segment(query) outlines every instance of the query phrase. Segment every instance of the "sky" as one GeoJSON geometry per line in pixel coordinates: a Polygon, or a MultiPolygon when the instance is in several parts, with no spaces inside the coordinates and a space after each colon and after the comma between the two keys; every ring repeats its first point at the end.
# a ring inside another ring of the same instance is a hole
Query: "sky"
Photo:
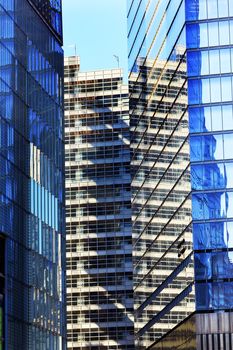
{"type": "Polygon", "coordinates": [[[66,56],[75,54],[75,50],[74,45],[76,45],[76,53],[80,56],[81,64],[81,71],[87,71],[101,69],[118,67],[117,59],[113,55],[119,56],[119,66],[124,69],[126,76],[127,70],[127,47],[126,8],[126,0],[63,0],[63,21],[64,51],[66,56]]]}

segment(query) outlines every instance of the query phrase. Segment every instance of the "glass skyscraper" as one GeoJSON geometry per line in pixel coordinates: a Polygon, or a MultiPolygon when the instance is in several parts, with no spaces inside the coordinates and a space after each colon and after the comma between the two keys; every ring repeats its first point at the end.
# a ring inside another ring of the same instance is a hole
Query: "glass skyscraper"
{"type": "Polygon", "coordinates": [[[65,148],[66,187],[67,287],[67,348],[77,350],[134,349],[133,314],[132,281],[132,262],[130,170],[128,87],[123,84],[122,69],[111,69],[87,72],[79,71],[79,57],[72,56],[65,58],[65,148]]]}
{"type": "Polygon", "coordinates": [[[15,350],[49,349],[65,350],[65,312],[64,303],[65,299],[64,272],[64,232],[63,119],[63,68],[61,0],[0,0],[0,349],[15,350]]]}
{"type": "Polygon", "coordinates": [[[221,349],[230,350],[233,346],[232,312],[233,300],[233,156],[232,152],[233,140],[233,0],[128,0],[129,81],[132,161],[132,207],[135,315],[136,348],[199,350],[221,349]]]}

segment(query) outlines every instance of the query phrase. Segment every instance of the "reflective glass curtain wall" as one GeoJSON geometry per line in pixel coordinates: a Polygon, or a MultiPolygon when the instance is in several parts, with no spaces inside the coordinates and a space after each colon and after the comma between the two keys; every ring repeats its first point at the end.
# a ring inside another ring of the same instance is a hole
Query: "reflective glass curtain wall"
{"type": "Polygon", "coordinates": [[[194,272],[193,267],[191,215],[189,147],[188,139],[189,133],[187,108],[188,104],[187,87],[187,73],[185,19],[185,1],[152,0],[148,1],[135,1],[129,1],[128,14],[128,21],[130,105],[130,124],[132,157],[131,161],[132,179],[132,214],[133,236],[134,280],[135,334],[137,349],[148,348],[152,343],[159,339],[195,310],[194,293],[194,272]]]}
{"type": "Polygon", "coordinates": [[[4,342],[4,325],[5,327],[4,321],[4,317],[5,311],[4,307],[5,297],[5,241],[3,237],[1,235],[0,238],[0,350],[4,349],[3,348],[4,342]]]}
{"type": "Polygon", "coordinates": [[[4,345],[6,349],[65,349],[64,268],[64,225],[63,126],[63,60],[61,22],[61,1],[52,1],[0,0],[0,171],[0,231],[5,240],[5,322],[4,345]],[[37,6],[40,2],[47,15],[37,6]]]}
{"type": "Polygon", "coordinates": [[[233,44],[233,0],[212,0],[210,1],[186,1],[187,71],[188,85],[190,148],[192,198],[193,240],[195,267],[195,282],[196,310],[204,312],[226,311],[220,320],[220,313],[203,313],[202,329],[196,329],[197,349],[211,349],[213,345],[218,348],[232,349],[232,311],[233,295],[232,291],[233,281],[233,214],[232,205],[233,201],[232,182],[233,156],[231,151],[233,144],[233,44]]]}
{"type": "Polygon", "coordinates": [[[232,108],[233,94],[233,47],[233,0],[227,0],[210,1],[186,1],[187,37],[188,96],[189,104],[190,137],[191,178],[192,184],[192,208],[195,263],[196,295],[196,310],[208,310],[231,309],[233,301],[232,284],[233,280],[233,183],[232,179],[233,161],[232,149],[233,145],[233,112],[232,108]]]}
{"type": "Polygon", "coordinates": [[[231,348],[230,312],[228,321],[224,321],[225,329],[218,326],[221,322],[218,314],[204,314],[203,318],[199,315],[192,318],[182,327],[170,334],[168,343],[165,335],[195,310],[205,312],[220,310],[230,311],[232,303],[232,180],[232,154],[231,149],[233,141],[232,85],[233,59],[232,52],[233,28],[232,24],[233,8],[233,0],[182,0],[134,0],[128,2],[128,33],[129,55],[130,112],[132,159],[132,195],[134,280],[136,343],[138,348],[170,349],[171,344],[178,349],[211,349],[212,345],[220,348],[223,341],[226,349],[231,348]]]}

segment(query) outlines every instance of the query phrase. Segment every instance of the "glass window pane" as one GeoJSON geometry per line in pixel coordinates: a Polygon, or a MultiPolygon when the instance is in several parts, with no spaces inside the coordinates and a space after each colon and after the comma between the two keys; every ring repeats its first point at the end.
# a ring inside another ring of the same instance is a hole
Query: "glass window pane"
{"type": "Polygon", "coordinates": [[[232,106],[230,105],[228,106],[224,106],[222,107],[223,119],[223,126],[224,130],[233,129],[233,119],[232,106]]]}
{"type": "Polygon", "coordinates": [[[220,21],[219,24],[219,33],[220,45],[229,45],[230,41],[229,34],[229,22],[227,21],[220,21]]]}
{"type": "Polygon", "coordinates": [[[211,102],[220,102],[221,100],[221,91],[220,78],[214,78],[210,79],[211,98],[211,102]]]}
{"type": "Polygon", "coordinates": [[[194,165],[192,166],[191,167],[191,179],[192,189],[195,190],[201,190],[203,187],[203,166],[201,165],[194,165]]]}
{"type": "Polygon", "coordinates": [[[196,283],[195,286],[196,304],[197,311],[198,310],[207,310],[212,308],[212,302],[211,298],[212,292],[212,284],[208,283],[196,283]]]}
{"type": "Polygon", "coordinates": [[[200,57],[201,53],[198,51],[191,51],[187,53],[187,62],[188,76],[197,76],[199,75],[200,65],[200,57]]]}
{"type": "Polygon", "coordinates": [[[194,194],[192,196],[192,206],[193,204],[192,211],[193,219],[196,220],[204,220],[221,218],[225,217],[226,213],[226,209],[225,194],[221,192],[212,192],[214,193],[194,194]]]}
{"type": "Polygon", "coordinates": [[[201,132],[201,131],[205,132],[210,131],[212,130],[211,123],[211,117],[210,108],[208,107],[202,107],[198,108],[196,107],[194,108],[189,108],[189,116],[190,132],[201,132]]]}
{"type": "MultiPolygon", "coordinates": [[[[229,221],[225,223],[224,228],[224,235],[226,244],[228,248],[232,248],[233,246],[233,222],[229,222],[229,221]]],[[[233,259],[232,260],[233,262],[233,259]]]]}
{"type": "Polygon", "coordinates": [[[228,15],[228,6],[229,8],[228,0],[218,0],[218,9],[219,17],[227,17],[228,15]]]}
{"type": "Polygon", "coordinates": [[[233,163],[225,163],[225,175],[226,187],[229,188],[233,188],[233,163]]]}
{"type": "Polygon", "coordinates": [[[230,50],[228,49],[224,49],[220,50],[220,61],[221,69],[221,73],[230,73],[231,71],[231,59],[230,50]]]}
{"type": "Polygon", "coordinates": [[[191,161],[197,161],[202,160],[202,138],[201,136],[197,137],[196,136],[194,137],[190,137],[190,155],[191,161]]]}
{"type": "Polygon", "coordinates": [[[209,70],[209,52],[207,51],[201,51],[200,54],[200,58],[201,70],[200,74],[203,75],[208,75],[210,73],[209,70]]]}
{"type": "Polygon", "coordinates": [[[199,31],[200,35],[199,34],[200,45],[197,47],[207,47],[208,45],[208,35],[207,24],[205,23],[201,23],[199,27],[199,31]]]}
{"type": "Polygon", "coordinates": [[[226,212],[227,218],[232,218],[233,216],[233,192],[227,192],[226,195],[226,212]]]}
{"type": "Polygon", "coordinates": [[[211,107],[212,121],[212,130],[215,131],[222,130],[222,118],[221,107],[219,106],[215,106],[217,107],[211,107]]]}
{"type": "Polygon", "coordinates": [[[212,273],[211,258],[211,254],[209,253],[195,253],[194,256],[195,274],[196,281],[197,280],[204,280],[212,278],[212,273]]]}
{"type": "Polygon", "coordinates": [[[221,78],[221,84],[222,96],[222,100],[223,102],[232,101],[232,81],[231,77],[223,77],[225,78],[221,78]]]}
{"type": "Polygon", "coordinates": [[[220,160],[218,159],[223,159],[223,140],[222,135],[214,135],[212,140],[213,150],[213,159],[220,160]]]}
{"type": "Polygon", "coordinates": [[[220,71],[219,53],[219,50],[213,50],[209,51],[210,70],[210,74],[218,74],[220,71]]]}
{"type": "Polygon", "coordinates": [[[201,223],[203,224],[193,224],[193,231],[194,249],[197,250],[204,250],[209,248],[210,246],[211,248],[211,243],[210,238],[211,240],[210,229],[209,224],[205,224],[201,223]]]}
{"type": "Polygon", "coordinates": [[[201,102],[204,103],[209,103],[210,101],[210,88],[209,79],[203,79],[201,82],[202,87],[201,90],[202,95],[201,98],[201,102]]]}
{"type": "Polygon", "coordinates": [[[189,103],[192,104],[199,104],[200,102],[200,84],[199,80],[193,79],[188,81],[189,99],[189,103]]]}
{"type": "Polygon", "coordinates": [[[207,1],[207,6],[208,10],[207,8],[208,14],[208,18],[216,18],[218,17],[217,4],[217,0],[210,0],[212,1],[207,1]]]}
{"type": "Polygon", "coordinates": [[[233,134],[224,134],[224,157],[225,159],[229,159],[233,157],[232,151],[233,147],[233,134]]]}
{"type": "MultiPolygon", "coordinates": [[[[231,20],[229,24],[230,24],[230,43],[233,44],[233,21],[231,20]]],[[[229,7],[232,8],[232,6],[229,7]]]]}
{"type": "Polygon", "coordinates": [[[216,22],[212,22],[214,23],[208,23],[208,34],[209,42],[209,46],[218,46],[219,44],[219,36],[218,23],[216,22]]]}

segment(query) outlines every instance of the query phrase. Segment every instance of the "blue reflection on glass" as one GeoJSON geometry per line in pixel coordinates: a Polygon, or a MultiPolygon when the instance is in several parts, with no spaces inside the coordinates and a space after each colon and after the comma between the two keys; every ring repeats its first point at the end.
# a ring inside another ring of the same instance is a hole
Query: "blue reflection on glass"
{"type": "Polygon", "coordinates": [[[191,80],[188,81],[189,101],[189,104],[199,104],[200,102],[201,94],[199,80],[195,79],[191,80]]]}
{"type": "Polygon", "coordinates": [[[189,118],[190,132],[194,133],[195,132],[204,132],[211,131],[212,129],[211,122],[211,118],[210,107],[190,107],[189,110],[189,118]]]}
{"type": "Polygon", "coordinates": [[[233,298],[233,282],[213,282],[211,283],[196,283],[196,304],[197,310],[216,309],[227,309],[232,308],[233,298]]]}
{"type": "Polygon", "coordinates": [[[195,275],[197,280],[199,280],[231,278],[233,271],[233,265],[230,259],[227,251],[220,252],[212,252],[208,253],[204,252],[199,253],[195,253],[194,261],[195,265],[195,275]]]}
{"type": "Polygon", "coordinates": [[[226,215],[226,202],[225,193],[219,192],[214,192],[212,193],[198,193],[192,194],[192,211],[193,219],[196,220],[200,220],[217,219],[224,218],[226,215]]]}
{"type": "Polygon", "coordinates": [[[227,181],[227,177],[226,168],[224,164],[225,163],[211,163],[209,164],[205,164],[191,165],[191,177],[192,189],[197,190],[223,189],[226,187],[227,181]]]}
{"type": "Polygon", "coordinates": [[[186,0],[186,16],[187,20],[190,20],[203,19],[207,18],[207,11],[206,0],[192,1],[194,0],[186,0]]]}
{"type": "Polygon", "coordinates": [[[190,137],[190,155],[191,161],[213,160],[223,159],[223,138],[221,134],[220,135],[216,134],[216,135],[193,136],[190,137]]]}
{"type": "Polygon", "coordinates": [[[203,280],[210,279],[212,276],[211,256],[211,254],[209,253],[196,253],[194,254],[194,258],[195,274],[196,280],[203,280]]]}
{"type": "Polygon", "coordinates": [[[233,220],[233,192],[228,190],[233,188],[233,164],[232,160],[233,138],[233,133],[221,132],[233,129],[232,98],[233,100],[232,72],[233,52],[232,48],[222,47],[231,44],[233,37],[233,20],[218,20],[218,17],[227,17],[229,13],[233,13],[233,9],[227,0],[217,0],[210,1],[202,0],[196,1],[186,0],[186,20],[197,20],[201,18],[216,19],[205,23],[188,23],[186,31],[187,35],[187,73],[190,78],[188,84],[189,104],[190,147],[192,196],[193,234],[195,270],[196,280],[204,282],[196,284],[196,301],[198,310],[217,309],[232,307],[233,300],[232,283],[206,282],[210,279],[218,280],[232,278],[233,274],[233,223],[227,219],[233,220]],[[194,133],[204,133],[198,135],[194,133]]]}
{"type": "Polygon", "coordinates": [[[198,223],[193,224],[194,249],[197,250],[215,249],[228,248],[233,248],[233,222],[222,221],[220,222],[198,223]]]}

